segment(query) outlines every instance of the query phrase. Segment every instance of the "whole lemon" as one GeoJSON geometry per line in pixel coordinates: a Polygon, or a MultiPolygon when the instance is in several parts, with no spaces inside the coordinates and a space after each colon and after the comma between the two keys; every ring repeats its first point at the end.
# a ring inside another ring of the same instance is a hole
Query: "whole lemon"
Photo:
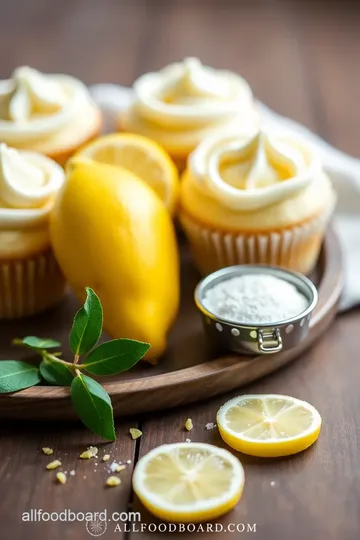
{"type": "Polygon", "coordinates": [[[94,289],[103,304],[105,329],[113,338],[126,337],[148,342],[152,345],[145,359],[152,362],[166,349],[166,335],[177,313],[179,301],[179,274],[178,251],[173,223],[165,206],[152,189],[139,178],[123,168],[110,166],[75,157],[68,165],[66,181],[56,200],[50,221],[51,236],[54,252],[65,275],[80,300],[84,301],[84,287],[88,286],[94,289]]]}

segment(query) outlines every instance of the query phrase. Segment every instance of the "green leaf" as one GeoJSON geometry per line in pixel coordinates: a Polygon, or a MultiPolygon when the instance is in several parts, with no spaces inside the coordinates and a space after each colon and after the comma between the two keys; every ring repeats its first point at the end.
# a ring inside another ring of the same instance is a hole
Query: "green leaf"
{"type": "Polygon", "coordinates": [[[112,441],[116,439],[115,431],[114,427],[113,410],[110,398],[102,386],[97,382],[86,375],[78,374],[73,380],[71,386],[71,397],[74,408],[82,421],[87,428],[106,439],[112,441]]]}
{"type": "Polygon", "coordinates": [[[74,320],[70,335],[70,346],[74,354],[79,356],[87,353],[95,346],[102,332],[103,316],[102,306],[99,298],[91,288],[86,288],[87,296],[85,304],[76,314],[74,320]]]}
{"type": "Polygon", "coordinates": [[[0,361],[0,394],[14,392],[36,385],[41,381],[38,368],[22,361],[8,360],[4,361],[0,361]]]}
{"type": "Polygon", "coordinates": [[[150,344],[128,339],[122,338],[106,342],[98,346],[90,353],[81,367],[90,373],[96,375],[114,375],[129,369],[135,365],[145,354],[150,348],[150,344]]]}
{"type": "Polygon", "coordinates": [[[55,359],[50,360],[45,357],[41,362],[39,367],[42,378],[50,384],[60,386],[70,386],[74,378],[74,373],[67,365],[60,361],[55,359]]]}
{"type": "Polygon", "coordinates": [[[48,338],[41,338],[34,336],[29,336],[22,338],[16,338],[11,342],[15,345],[20,345],[25,346],[29,348],[38,350],[41,349],[46,349],[57,348],[61,346],[61,343],[55,340],[48,338]]]}

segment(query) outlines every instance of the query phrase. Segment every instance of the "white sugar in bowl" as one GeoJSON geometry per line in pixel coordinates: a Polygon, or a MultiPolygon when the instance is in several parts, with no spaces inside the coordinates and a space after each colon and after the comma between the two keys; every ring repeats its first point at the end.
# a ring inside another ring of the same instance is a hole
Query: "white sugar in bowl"
{"type": "Polygon", "coordinates": [[[318,300],[317,290],[313,283],[303,275],[276,267],[257,265],[240,265],[221,269],[205,277],[197,286],[195,292],[195,302],[202,315],[206,334],[216,348],[225,349],[244,354],[271,354],[292,348],[307,336],[310,318],[318,300]]]}

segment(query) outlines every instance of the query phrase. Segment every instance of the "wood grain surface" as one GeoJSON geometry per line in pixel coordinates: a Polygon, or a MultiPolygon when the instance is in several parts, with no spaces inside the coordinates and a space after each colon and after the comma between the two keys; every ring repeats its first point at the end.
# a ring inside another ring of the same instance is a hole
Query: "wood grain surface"
{"type": "MultiPolygon", "coordinates": [[[[356,1],[264,0],[66,0],[59,2],[44,0],[1,0],[0,33],[0,77],[6,77],[16,65],[29,64],[45,71],[73,73],[88,83],[108,81],[129,84],[143,71],[159,68],[170,61],[191,55],[198,56],[208,63],[240,72],[248,79],[258,97],[274,109],[304,123],[347,152],[359,155],[360,111],[358,104],[360,73],[357,67],[360,48],[360,5],[356,1]]],[[[218,521],[225,530],[217,536],[223,538],[255,537],[260,540],[357,540],[360,528],[360,407],[358,345],[360,317],[358,309],[340,316],[322,339],[297,362],[258,382],[250,384],[244,391],[287,393],[309,401],[319,409],[324,421],[321,436],[313,448],[292,458],[260,460],[240,456],[245,467],[246,483],[243,498],[234,511],[218,521]],[[256,524],[256,532],[227,532],[227,524],[246,525],[256,524]]],[[[106,467],[99,461],[83,462],[77,458],[82,448],[100,441],[76,423],[0,421],[0,538],[6,540],[47,538],[79,540],[90,538],[83,523],[22,522],[21,513],[33,509],[51,511],[71,510],[120,512],[133,508],[142,512],[143,532],[138,524],[121,524],[122,532],[114,532],[115,524],[111,522],[102,538],[185,538],[189,537],[208,538],[212,533],[163,533],[146,531],[145,526],[154,521],[140,506],[130,489],[131,470],[136,460],[150,449],[164,442],[182,441],[189,436],[183,429],[184,420],[190,416],[195,424],[190,439],[222,445],[216,430],[207,431],[204,424],[214,421],[217,409],[226,399],[236,395],[236,390],[226,396],[197,404],[117,422],[117,443],[99,447],[100,453],[109,452],[113,458],[132,462],[121,475],[122,483],[118,488],[105,489],[106,467]],[[52,446],[68,471],[77,471],[65,486],[56,485],[53,473],[44,470],[49,458],[41,454],[41,446],[52,446]],[[142,428],[143,436],[135,443],[129,438],[128,427],[142,428]]],[[[0,333],[6,332],[6,327],[0,324],[0,333]]]]}

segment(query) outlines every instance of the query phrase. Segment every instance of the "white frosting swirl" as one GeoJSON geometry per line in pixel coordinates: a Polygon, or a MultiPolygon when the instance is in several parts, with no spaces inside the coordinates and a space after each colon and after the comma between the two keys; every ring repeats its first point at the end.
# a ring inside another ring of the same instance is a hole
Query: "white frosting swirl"
{"type": "Polygon", "coordinates": [[[84,105],[92,104],[87,88],[78,80],[70,76],[62,75],[45,75],[29,67],[20,67],[15,70],[10,80],[0,81],[0,139],[8,144],[17,146],[50,136],[65,127],[73,120],[77,118],[80,110],[84,105]]]}
{"type": "Polygon", "coordinates": [[[189,164],[191,173],[202,192],[212,195],[230,209],[234,210],[247,211],[257,210],[282,201],[295,195],[300,191],[306,188],[321,171],[320,161],[309,150],[302,146],[296,141],[260,132],[250,139],[238,134],[214,137],[203,142],[191,155],[189,164]]]}
{"type": "Polygon", "coordinates": [[[166,125],[174,123],[184,125],[196,121],[205,123],[216,119],[220,120],[247,108],[252,106],[252,93],[250,87],[246,81],[236,74],[226,71],[219,71],[202,65],[200,61],[194,58],[189,58],[182,63],[172,64],[158,72],[146,74],[138,79],[134,86],[137,100],[137,106],[144,117],[159,124],[166,125]]]}
{"type": "Polygon", "coordinates": [[[0,228],[13,230],[39,226],[45,223],[51,209],[54,196],[64,182],[64,171],[57,163],[42,155],[30,152],[16,150],[8,147],[4,144],[0,144],[0,228]]]}
{"type": "Polygon", "coordinates": [[[126,131],[140,133],[155,140],[172,154],[185,157],[206,137],[215,133],[222,133],[239,129],[247,133],[254,133],[258,128],[258,116],[253,100],[251,88],[243,78],[232,72],[214,69],[203,65],[198,59],[190,58],[180,63],[172,64],[158,72],[145,74],[134,83],[135,96],[132,105],[120,115],[120,127],[126,131]]]}

